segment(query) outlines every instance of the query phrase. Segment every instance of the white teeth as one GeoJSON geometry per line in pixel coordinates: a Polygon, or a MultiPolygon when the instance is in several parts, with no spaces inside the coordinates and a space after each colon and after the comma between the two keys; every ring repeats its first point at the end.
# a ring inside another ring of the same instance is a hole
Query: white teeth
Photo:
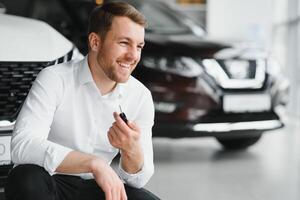
{"type": "Polygon", "coordinates": [[[133,64],[129,63],[124,63],[118,62],[118,63],[121,67],[130,68],[130,66],[133,64]]]}

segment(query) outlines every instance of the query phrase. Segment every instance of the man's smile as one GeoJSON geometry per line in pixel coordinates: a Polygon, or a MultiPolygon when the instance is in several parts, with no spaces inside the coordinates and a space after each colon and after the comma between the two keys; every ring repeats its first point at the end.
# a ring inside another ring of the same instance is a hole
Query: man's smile
{"type": "Polygon", "coordinates": [[[118,61],[117,62],[119,65],[120,66],[123,68],[128,69],[129,70],[134,63],[134,62],[129,63],[127,62],[128,63],[118,61]]]}

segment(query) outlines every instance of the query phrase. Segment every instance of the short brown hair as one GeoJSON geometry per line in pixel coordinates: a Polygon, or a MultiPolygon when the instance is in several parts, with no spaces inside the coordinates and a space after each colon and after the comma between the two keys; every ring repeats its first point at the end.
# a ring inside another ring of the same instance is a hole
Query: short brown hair
{"type": "Polygon", "coordinates": [[[144,16],[137,10],[134,7],[127,3],[123,2],[111,2],[107,3],[104,3],[103,5],[95,7],[93,11],[92,11],[89,19],[88,34],[92,33],[93,32],[100,34],[101,38],[105,38],[106,34],[110,30],[114,17],[119,16],[123,16],[127,17],[136,23],[145,27],[146,27],[146,20],[144,16]]]}

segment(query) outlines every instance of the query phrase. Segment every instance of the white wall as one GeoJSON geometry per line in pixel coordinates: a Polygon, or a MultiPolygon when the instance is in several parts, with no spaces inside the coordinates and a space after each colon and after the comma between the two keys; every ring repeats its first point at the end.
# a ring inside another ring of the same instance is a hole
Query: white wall
{"type": "Polygon", "coordinates": [[[207,0],[207,29],[208,33],[211,37],[230,40],[231,41],[250,41],[255,42],[262,45],[269,45],[271,36],[272,28],[272,15],[273,11],[272,4],[272,0],[207,0]]]}

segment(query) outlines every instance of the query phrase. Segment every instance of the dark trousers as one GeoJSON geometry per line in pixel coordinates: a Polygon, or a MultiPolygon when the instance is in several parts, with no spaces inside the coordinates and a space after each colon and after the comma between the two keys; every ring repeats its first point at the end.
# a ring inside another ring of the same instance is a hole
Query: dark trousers
{"type": "MultiPolygon", "coordinates": [[[[20,165],[11,170],[8,177],[5,189],[6,200],[101,200],[105,200],[105,194],[97,184],[94,179],[86,180],[76,176],[64,175],[58,175],[58,174],[51,176],[49,174],[45,169],[39,166],[30,164],[20,165]]],[[[125,185],[126,195],[127,193],[128,200],[158,200],[160,199],[150,192],[144,189],[138,189],[125,185]]]]}

